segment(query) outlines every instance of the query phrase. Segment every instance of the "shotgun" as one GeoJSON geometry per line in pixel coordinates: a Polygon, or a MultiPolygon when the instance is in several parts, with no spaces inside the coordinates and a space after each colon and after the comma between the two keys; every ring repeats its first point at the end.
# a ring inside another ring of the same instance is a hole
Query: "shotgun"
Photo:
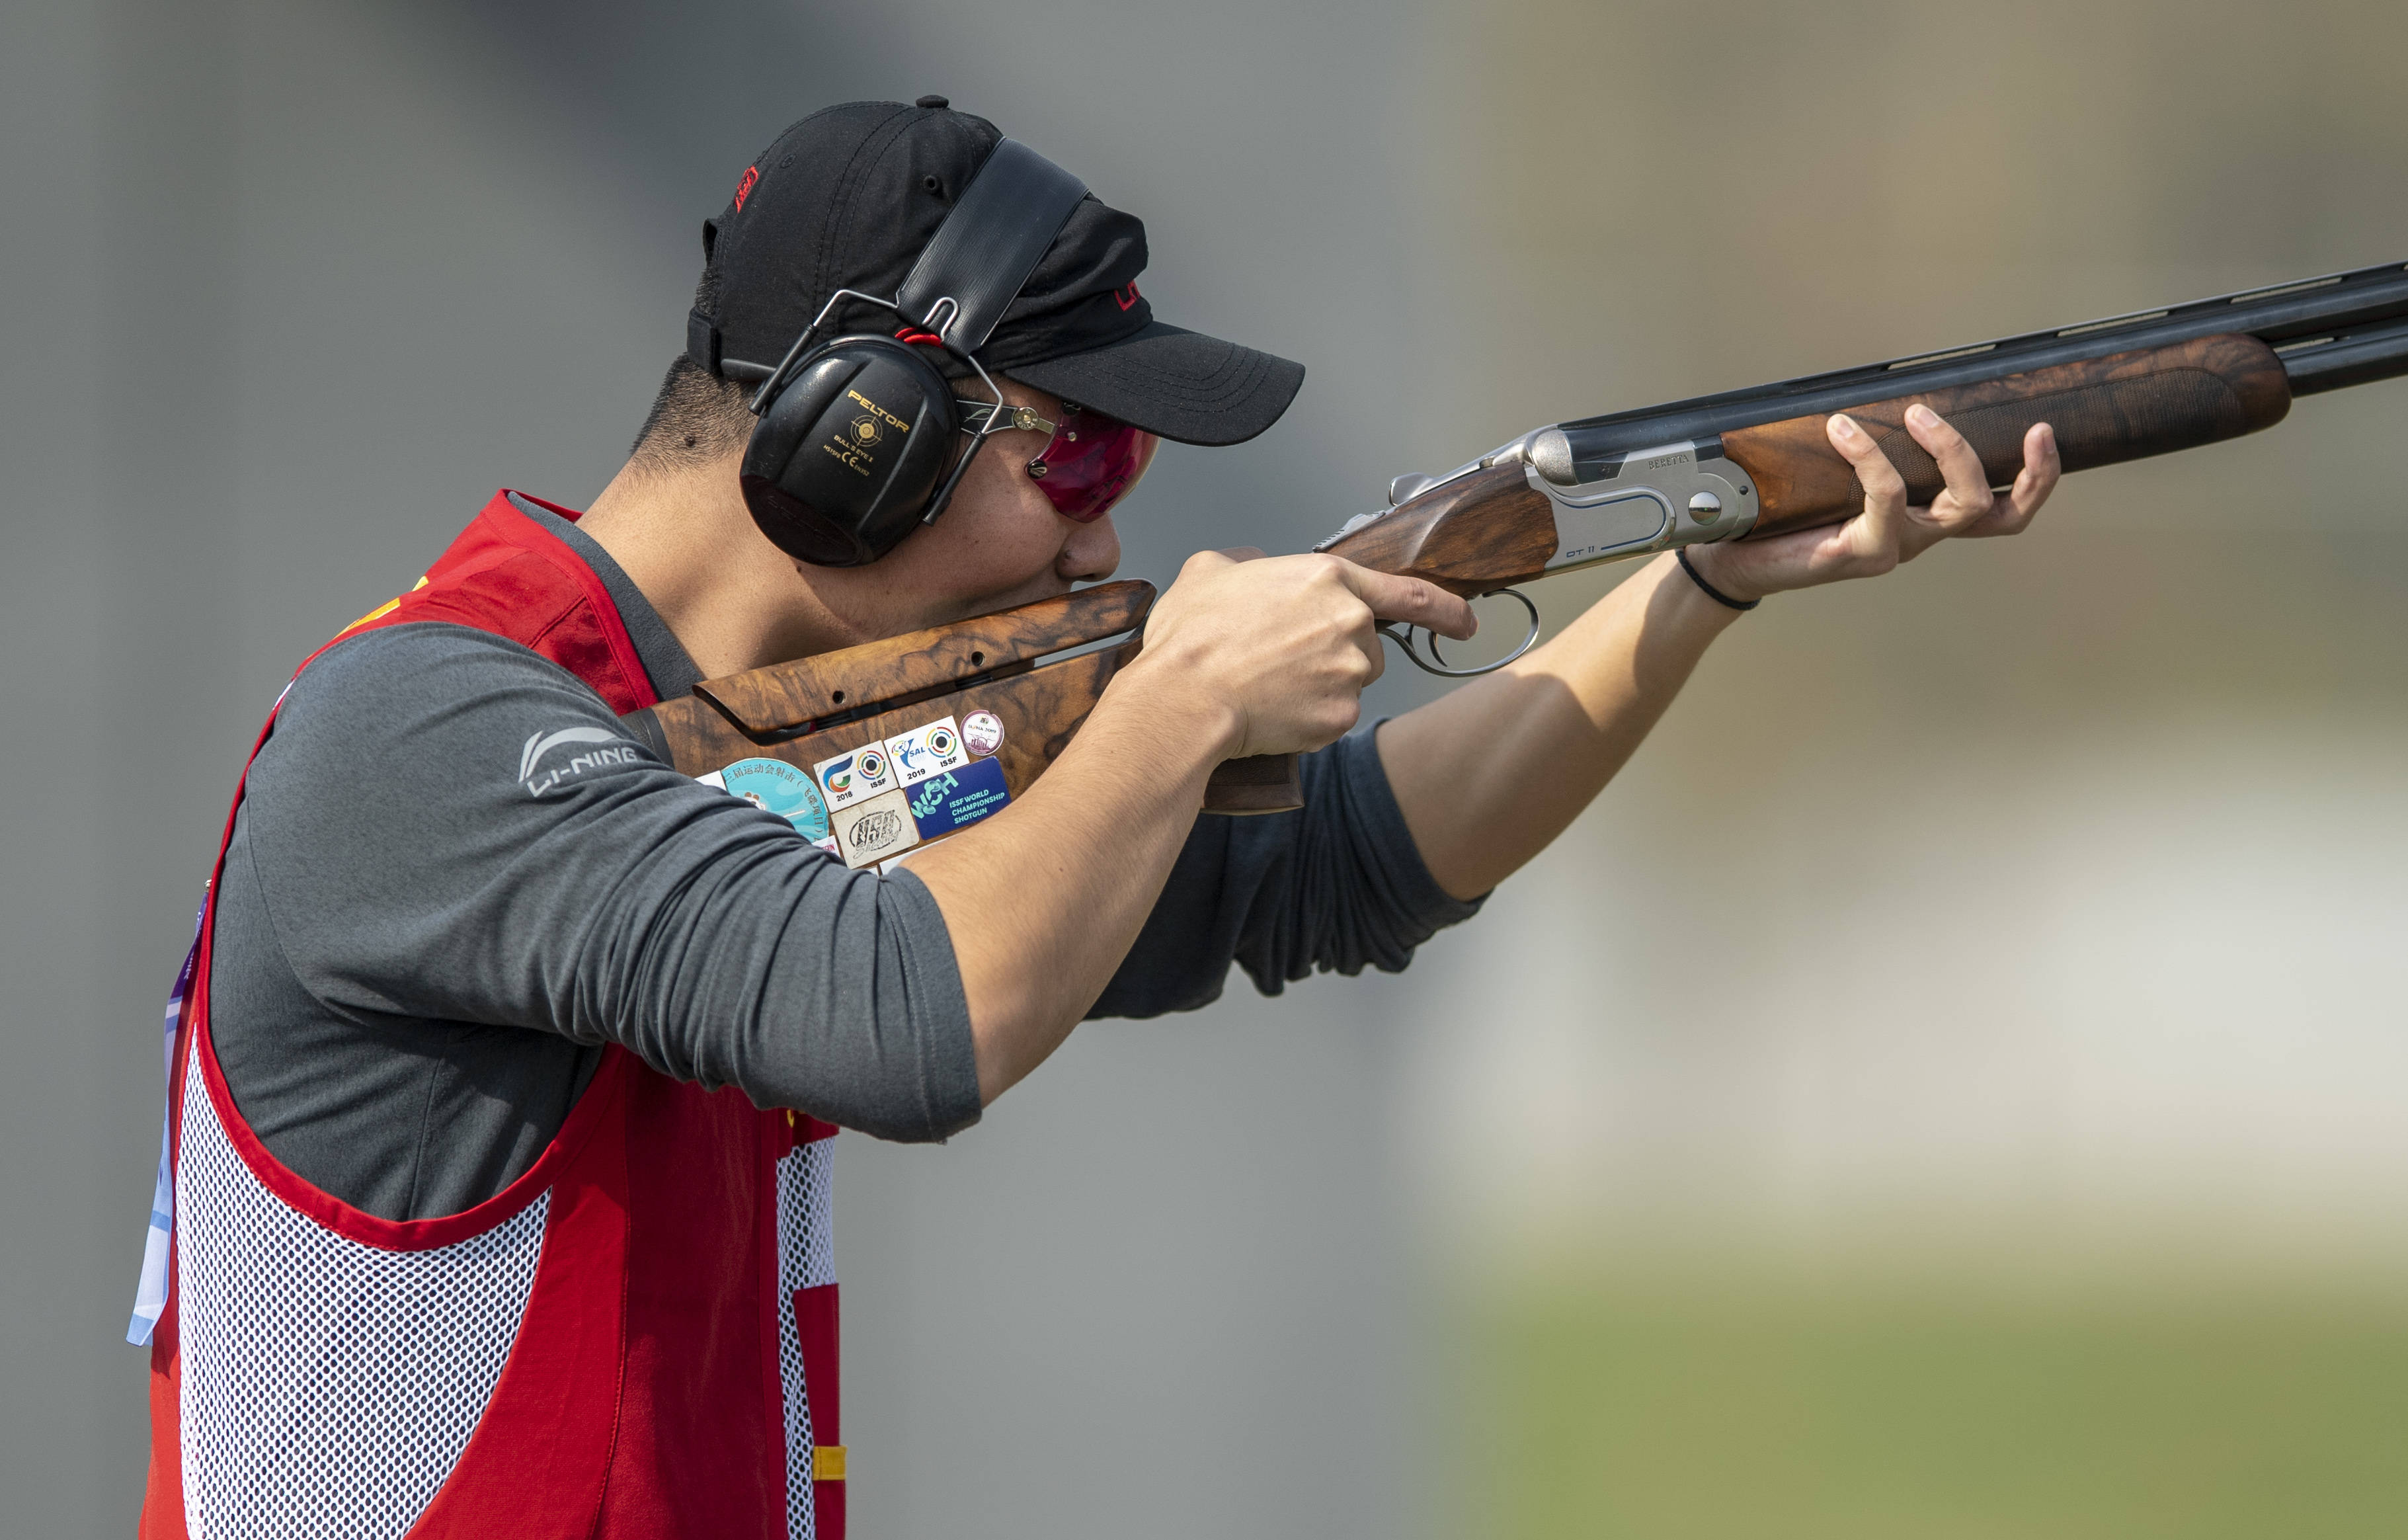
{"type": "MultiPolygon", "coordinates": [[[[1389,572],[1417,576],[1469,598],[1510,591],[1531,613],[1522,652],[1537,640],[1537,611],[1514,586],[1541,577],[1697,542],[1764,537],[1845,521],[1862,506],[1862,486],[1825,437],[1826,417],[1845,410],[1883,447],[1918,505],[1944,489],[1938,465],[1904,430],[1906,410],[1924,403],[1963,433],[1995,486],[2013,482],[2029,426],[2049,421],[2068,472],[2232,439],[2282,421],[2295,397],[2408,374],[2408,265],[2389,264],[1814,376],[1540,427],[1443,474],[1397,477],[1383,508],[1355,518],[1313,548],[1389,572]]],[[[853,866],[875,865],[992,814],[1039,777],[1078,729],[1115,669],[1136,654],[1154,588],[1119,581],[975,619],[720,679],[625,719],[631,730],[679,769],[763,803],[853,866]]],[[[1301,805],[1294,756],[1225,762],[1208,786],[1205,812],[1263,813],[1301,805]]],[[[1453,676],[1487,670],[1447,667],[1431,637],[1426,659],[1410,634],[1383,627],[1419,667],[1453,676]]]]}

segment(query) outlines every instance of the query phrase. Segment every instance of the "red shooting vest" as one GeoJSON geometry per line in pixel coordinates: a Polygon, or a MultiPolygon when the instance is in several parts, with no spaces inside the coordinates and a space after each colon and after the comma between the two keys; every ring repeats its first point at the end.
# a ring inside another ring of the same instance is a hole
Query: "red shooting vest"
{"type": "MultiPolygon", "coordinates": [[[[486,1202],[451,1216],[397,1222],[370,1216],[311,1186],[269,1155],[236,1108],[212,1050],[209,998],[214,879],[176,1049],[171,1114],[175,1210],[168,1301],[152,1340],[152,1453],[141,1533],[147,1540],[255,1537],[727,1537],[842,1540],[845,1490],[838,1418],[838,1313],[827,1224],[832,1126],[667,1078],[616,1044],[533,1168],[486,1202]]],[[[566,545],[497,495],[410,593],[344,631],[432,620],[470,626],[516,640],[574,672],[620,713],[654,702],[648,680],[603,583],[566,545]]]]}

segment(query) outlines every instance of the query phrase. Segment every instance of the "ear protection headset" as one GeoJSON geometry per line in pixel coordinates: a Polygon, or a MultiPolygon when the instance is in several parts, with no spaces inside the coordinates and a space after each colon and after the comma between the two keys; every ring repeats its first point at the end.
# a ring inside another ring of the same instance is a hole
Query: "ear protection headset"
{"type": "Polygon", "coordinates": [[[757,526],[780,548],[801,561],[838,568],[871,563],[942,511],[985,437],[1014,425],[999,390],[975,356],[1087,192],[1082,182],[1019,142],[1005,137],[982,165],[892,299],[839,288],[805,330],[750,402],[757,419],[740,469],[743,495],[757,526]],[[833,310],[847,301],[868,303],[895,313],[968,363],[996,402],[982,423],[967,430],[952,382],[914,345],[877,334],[843,335],[814,344],[833,310]],[[964,430],[976,433],[946,475],[946,455],[964,430]]]}

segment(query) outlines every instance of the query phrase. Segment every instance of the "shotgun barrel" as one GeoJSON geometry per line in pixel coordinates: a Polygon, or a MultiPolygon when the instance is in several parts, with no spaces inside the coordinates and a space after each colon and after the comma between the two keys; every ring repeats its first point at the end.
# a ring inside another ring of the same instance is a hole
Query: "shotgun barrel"
{"type": "Polygon", "coordinates": [[[2267,345],[2281,361],[2294,396],[2408,373],[2408,265],[2392,263],[2125,315],[1559,425],[1570,442],[1575,461],[1592,461],[1679,439],[1695,439],[1799,416],[1831,414],[1910,391],[1927,392],[1987,382],[2014,375],[2228,335],[2248,336],[2267,345]]]}

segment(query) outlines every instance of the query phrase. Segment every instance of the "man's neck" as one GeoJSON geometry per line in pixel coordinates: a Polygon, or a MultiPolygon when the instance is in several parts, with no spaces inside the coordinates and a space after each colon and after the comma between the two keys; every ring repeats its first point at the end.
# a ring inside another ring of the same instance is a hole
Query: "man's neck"
{"type": "Polygon", "coordinates": [[[718,677],[846,645],[853,640],[818,599],[796,565],[757,535],[740,493],[737,464],[733,459],[691,469],[661,470],[628,464],[579,520],[579,526],[605,549],[650,600],[706,678],[718,677]]]}

